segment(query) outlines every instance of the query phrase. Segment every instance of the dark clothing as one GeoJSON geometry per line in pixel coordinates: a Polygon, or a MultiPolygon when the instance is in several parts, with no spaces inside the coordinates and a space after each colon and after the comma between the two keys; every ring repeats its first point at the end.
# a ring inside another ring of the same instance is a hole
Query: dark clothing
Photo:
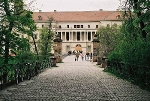
{"type": "Polygon", "coordinates": [[[92,54],[91,52],[90,57],[92,60],[92,54]]]}

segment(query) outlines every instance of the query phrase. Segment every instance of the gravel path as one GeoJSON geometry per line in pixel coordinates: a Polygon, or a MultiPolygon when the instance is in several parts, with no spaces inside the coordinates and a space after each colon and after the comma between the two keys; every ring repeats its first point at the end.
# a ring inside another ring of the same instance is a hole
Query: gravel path
{"type": "Polygon", "coordinates": [[[143,90],[136,86],[126,81],[113,76],[109,73],[103,72],[103,68],[99,68],[96,64],[94,61],[94,63],[89,61],[81,61],[81,59],[78,60],[80,61],[74,61],[74,56],[68,56],[62,61],[65,63],[60,63],[59,62],[58,67],[50,68],[47,69],[36,77],[35,77],[30,80],[25,81],[21,83],[18,85],[14,85],[8,88],[1,91],[0,92],[0,101],[150,101],[150,92],[143,90]]]}

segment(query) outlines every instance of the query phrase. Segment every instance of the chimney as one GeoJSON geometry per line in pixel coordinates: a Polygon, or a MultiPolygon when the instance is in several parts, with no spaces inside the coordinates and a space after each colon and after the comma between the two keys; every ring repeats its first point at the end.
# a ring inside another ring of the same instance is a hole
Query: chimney
{"type": "Polygon", "coordinates": [[[40,14],[42,11],[43,10],[39,10],[40,14]]]}
{"type": "Polygon", "coordinates": [[[99,9],[99,11],[103,11],[103,9],[99,9]]]}
{"type": "Polygon", "coordinates": [[[116,9],[116,11],[119,11],[119,9],[116,9]]]}

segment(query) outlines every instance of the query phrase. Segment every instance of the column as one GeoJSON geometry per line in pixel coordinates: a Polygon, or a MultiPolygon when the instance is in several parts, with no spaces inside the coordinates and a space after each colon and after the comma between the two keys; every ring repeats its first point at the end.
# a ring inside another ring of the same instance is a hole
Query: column
{"type": "Polygon", "coordinates": [[[91,33],[91,42],[93,40],[92,37],[92,30],[91,33]]]}
{"type": "Polygon", "coordinates": [[[63,39],[62,32],[60,32],[61,34],[61,39],[63,39]]]}
{"type": "Polygon", "coordinates": [[[86,41],[86,32],[84,32],[84,41],[86,41]]]}
{"type": "Polygon", "coordinates": [[[69,33],[69,41],[71,41],[71,39],[70,34],[71,36],[70,30],[69,33]]]}
{"type": "Polygon", "coordinates": [[[65,33],[65,42],[66,40],[66,31],[65,33]]]}
{"type": "Polygon", "coordinates": [[[77,40],[77,32],[75,32],[76,36],[75,34],[76,38],[76,42],[77,40]]]}
{"type": "Polygon", "coordinates": [[[87,35],[87,42],[88,40],[88,32],[86,33],[87,35]]]}
{"type": "Polygon", "coordinates": [[[82,39],[82,32],[80,32],[80,41],[84,41],[82,39]]]}
{"type": "Polygon", "coordinates": [[[73,40],[73,30],[72,32],[72,42],[73,40]]]}

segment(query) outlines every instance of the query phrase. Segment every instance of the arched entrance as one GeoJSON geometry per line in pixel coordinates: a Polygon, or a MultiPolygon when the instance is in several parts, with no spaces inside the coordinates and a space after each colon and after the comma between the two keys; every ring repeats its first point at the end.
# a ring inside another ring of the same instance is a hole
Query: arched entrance
{"type": "Polygon", "coordinates": [[[81,44],[77,44],[75,48],[76,51],[82,51],[82,47],[81,44]]]}

